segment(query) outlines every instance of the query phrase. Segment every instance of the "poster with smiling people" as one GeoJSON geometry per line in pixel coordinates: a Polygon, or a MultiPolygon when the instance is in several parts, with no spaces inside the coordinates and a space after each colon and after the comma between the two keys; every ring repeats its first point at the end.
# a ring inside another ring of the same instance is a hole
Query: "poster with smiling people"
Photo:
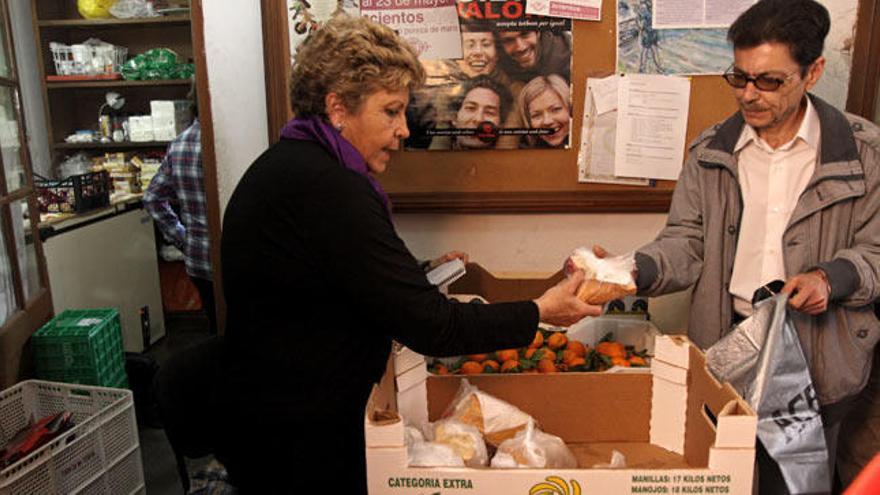
{"type": "Polygon", "coordinates": [[[546,17],[526,14],[526,0],[456,0],[456,6],[460,25],[462,57],[422,61],[427,73],[426,85],[413,93],[406,113],[411,136],[405,141],[405,150],[482,150],[537,148],[569,148],[571,125],[571,68],[572,36],[570,19],[546,17]]]}

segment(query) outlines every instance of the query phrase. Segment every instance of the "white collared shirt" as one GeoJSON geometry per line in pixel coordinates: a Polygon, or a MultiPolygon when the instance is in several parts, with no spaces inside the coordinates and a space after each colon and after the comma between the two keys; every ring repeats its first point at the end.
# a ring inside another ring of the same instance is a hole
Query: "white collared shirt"
{"type": "Polygon", "coordinates": [[[745,125],[734,150],[737,156],[739,181],[743,200],[743,209],[735,258],[729,291],[734,297],[734,310],[742,316],[749,316],[752,312],[751,301],[754,291],[763,285],[776,279],[785,280],[786,276],[782,246],[782,237],[800,196],[805,189],[815,171],[820,141],[820,123],[812,104],[807,97],[807,107],[798,131],[793,139],[774,150],[763,140],[751,126],[745,125]]]}

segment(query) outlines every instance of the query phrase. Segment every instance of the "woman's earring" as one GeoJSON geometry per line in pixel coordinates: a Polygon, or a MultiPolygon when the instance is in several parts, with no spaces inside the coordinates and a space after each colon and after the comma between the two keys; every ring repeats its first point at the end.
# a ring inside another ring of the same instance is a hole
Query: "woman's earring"
{"type": "Polygon", "coordinates": [[[339,122],[334,125],[334,126],[336,130],[340,132],[344,129],[345,125],[344,122],[339,122]]]}

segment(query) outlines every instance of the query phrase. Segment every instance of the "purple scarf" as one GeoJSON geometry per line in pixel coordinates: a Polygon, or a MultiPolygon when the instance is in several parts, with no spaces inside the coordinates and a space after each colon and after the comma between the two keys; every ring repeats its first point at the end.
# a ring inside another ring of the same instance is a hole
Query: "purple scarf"
{"type": "Polygon", "coordinates": [[[343,137],[334,127],[325,122],[319,116],[312,116],[301,118],[295,118],[286,123],[281,132],[281,137],[289,139],[313,141],[318,143],[348,169],[364,176],[369,182],[382,200],[390,215],[391,211],[391,203],[388,196],[379,183],[369,172],[366,161],[350,142],[343,137]]]}

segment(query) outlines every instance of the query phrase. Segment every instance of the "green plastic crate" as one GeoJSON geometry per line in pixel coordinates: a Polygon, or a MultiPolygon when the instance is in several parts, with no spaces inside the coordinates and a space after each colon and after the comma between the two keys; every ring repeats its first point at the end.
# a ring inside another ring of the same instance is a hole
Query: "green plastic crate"
{"type": "Polygon", "coordinates": [[[112,308],[99,309],[67,310],[56,316],[33,335],[32,342],[36,367],[37,377],[44,380],[118,388],[128,388],[122,340],[120,318],[117,310],[112,308]]]}

